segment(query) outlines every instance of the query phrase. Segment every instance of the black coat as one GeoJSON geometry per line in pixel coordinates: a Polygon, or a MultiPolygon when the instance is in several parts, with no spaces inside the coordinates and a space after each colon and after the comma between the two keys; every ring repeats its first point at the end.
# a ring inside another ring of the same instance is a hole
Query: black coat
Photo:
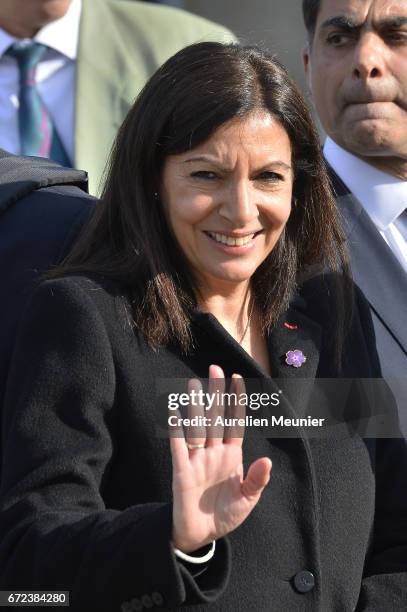
{"type": "Polygon", "coordinates": [[[6,379],[18,321],[27,303],[29,295],[40,275],[53,265],[59,263],[67,253],[97,200],[87,194],[87,176],[85,172],[62,167],[47,159],[42,158],[13,156],[0,148],[0,267],[1,289],[0,314],[0,413],[3,400],[6,379]]]}
{"type": "MultiPolygon", "coordinates": [[[[210,363],[220,364],[228,377],[235,371],[248,379],[258,378],[267,390],[276,392],[283,379],[305,381],[287,414],[302,410],[307,398],[309,379],[334,375],[330,328],[334,312],[323,283],[308,296],[300,296],[267,339],[274,380],[268,377],[212,315],[196,312],[192,324],[196,349],[186,358],[173,345],[154,351],[129,326],[123,299],[115,285],[77,276],[46,282],[38,288],[26,312],[16,347],[8,384],[4,422],[4,470],[1,490],[0,589],[62,589],[71,591],[71,611],[114,612],[155,608],[178,610],[308,612],[401,611],[407,600],[407,469],[405,441],[364,439],[338,425],[328,437],[306,439],[299,430],[297,437],[246,437],[243,449],[246,468],[257,457],[268,456],[274,461],[271,480],[252,514],[236,531],[218,541],[215,556],[200,577],[175,558],[171,549],[171,462],[168,440],[156,436],[157,409],[156,384],[161,378],[207,377],[210,363]],[[308,361],[298,371],[283,362],[286,351],[301,348],[308,361]]],[[[379,376],[366,306],[360,304],[350,334],[343,376],[379,376]]]]}

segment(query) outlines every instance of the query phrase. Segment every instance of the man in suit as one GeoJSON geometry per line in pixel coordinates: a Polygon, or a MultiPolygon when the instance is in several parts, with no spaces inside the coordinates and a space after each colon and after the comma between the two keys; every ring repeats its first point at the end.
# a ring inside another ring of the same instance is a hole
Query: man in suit
{"type": "Polygon", "coordinates": [[[338,205],[343,215],[348,236],[353,276],[370,303],[383,376],[387,379],[398,401],[402,428],[407,434],[407,328],[406,324],[407,302],[407,25],[407,3],[403,0],[303,0],[303,15],[308,34],[308,45],[304,53],[304,64],[315,107],[327,136],[323,151],[331,172],[338,205]]]}
{"type": "Polygon", "coordinates": [[[34,96],[49,114],[53,133],[59,141],[54,160],[89,171],[89,192],[97,193],[110,148],[118,128],[132,103],[149,76],[170,56],[186,45],[203,40],[220,40],[233,38],[230,32],[224,28],[207,20],[175,8],[130,0],[37,0],[31,3],[24,0],[1,0],[0,5],[0,120],[0,146],[13,153],[34,154],[30,148],[21,150],[21,128],[17,100],[21,91],[21,70],[14,44],[22,39],[30,39],[46,47],[35,65],[36,91],[29,92],[30,100],[34,96]]]}
{"type": "Polygon", "coordinates": [[[17,157],[0,149],[0,274],[2,286],[2,297],[0,304],[0,407],[2,404],[9,364],[17,325],[30,293],[38,277],[53,264],[59,263],[66,253],[92,210],[96,200],[87,194],[87,176],[85,172],[61,167],[47,159],[27,157],[17,157]]]}

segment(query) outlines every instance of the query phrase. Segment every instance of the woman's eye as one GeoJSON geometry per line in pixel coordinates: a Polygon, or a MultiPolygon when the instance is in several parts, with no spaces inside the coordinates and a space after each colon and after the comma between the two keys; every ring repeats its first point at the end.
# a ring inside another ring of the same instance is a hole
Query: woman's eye
{"type": "Polygon", "coordinates": [[[212,180],[217,178],[217,176],[214,172],[210,171],[196,171],[191,174],[192,177],[201,179],[212,180]]]}
{"type": "Polygon", "coordinates": [[[284,178],[282,175],[275,172],[269,171],[265,171],[258,175],[256,179],[267,182],[278,182],[284,180],[284,178]]]}

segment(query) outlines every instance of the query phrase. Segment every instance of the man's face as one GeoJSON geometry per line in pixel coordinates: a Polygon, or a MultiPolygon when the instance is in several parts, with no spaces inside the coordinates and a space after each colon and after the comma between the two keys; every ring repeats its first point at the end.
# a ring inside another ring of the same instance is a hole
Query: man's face
{"type": "Polygon", "coordinates": [[[68,10],[71,0],[0,0],[0,26],[18,37],[32,36],[37,31],[48,23],[49,23],[64,16],[68,10]]]}
{"type": "Polygon", "coordinates": [[[304,61],[309,85],[311,89],[316,109],[326,133],[338,144],[349,151],[362,157],[390,157],[407,160],[407,0],[322,0],[311,48],[304,52],[304,61]]]}

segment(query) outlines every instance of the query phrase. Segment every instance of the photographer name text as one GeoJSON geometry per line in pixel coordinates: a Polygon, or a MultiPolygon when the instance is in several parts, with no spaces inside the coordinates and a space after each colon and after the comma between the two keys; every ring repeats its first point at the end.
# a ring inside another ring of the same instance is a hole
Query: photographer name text
{"type": "Polygon", "coordinates": [[[173,414],[168,417],[168,423],[170,427],[263,427],[322,427],[326,418],[317,418],[309,416],[300,418],[289,418],[282,416],[277,416],[273,415],[268,418],[257,418],[247,414],[244,418],[230,418],[219,415],[214,419],[210,417],[200,415],[191,418],[181,417],[173,414]]]}

